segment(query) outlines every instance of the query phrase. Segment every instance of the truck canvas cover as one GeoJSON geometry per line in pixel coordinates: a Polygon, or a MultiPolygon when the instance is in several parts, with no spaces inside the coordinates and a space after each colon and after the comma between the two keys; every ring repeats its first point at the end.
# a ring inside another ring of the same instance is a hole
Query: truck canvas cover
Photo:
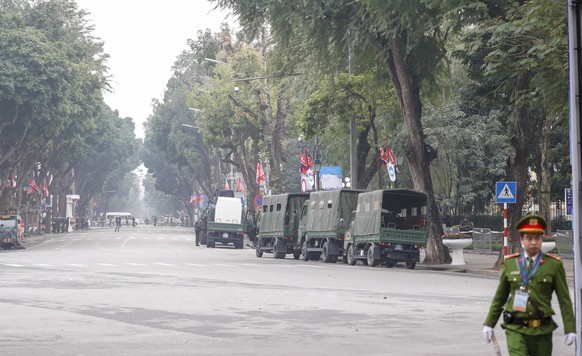
{"type": "MultiPolygon", "coordinates": [[[[288,194],[283,194],[268,196],[264,197],[261,214],[260,229],[260,234],[279,232],[282,232],[285,224],[285,217],[287,210],[292,222],[296,218],[298,219],[303,204],[309,197],[309,193],[292,193],[288,194]]],[[[296,229],[297,224],[294,225],[296,229]]]]}
{"type": "MultiPolygon", "coordinates": [[[[356,227],[357,236],[375,235],[379,235],[382,227],[397,227],[397,220],[387,223],[385,216],[388,215],[401,222],[403,227],[408,223],[413,224],[424,216],[427,204],[427,195],[424,193],[406,189],[392,189],[388,190],[379,190],[362,193],[358,196],[356,227]]],[[[409,229],[413,229],[412,225],[409,229]]]]}
{"type": "Polygon", "coordinates": [[[319,191],[311,193],[309,205],[308,209],[310,210],[306,223],[306,229],[310,232],[319,232],[336,231],[338,227],[338,222],[342,217],[346,223],[350,216],[352,211],[356,209],[358,200],[357,197],[363,191],[357,190],[343,190],[319,191]]]}

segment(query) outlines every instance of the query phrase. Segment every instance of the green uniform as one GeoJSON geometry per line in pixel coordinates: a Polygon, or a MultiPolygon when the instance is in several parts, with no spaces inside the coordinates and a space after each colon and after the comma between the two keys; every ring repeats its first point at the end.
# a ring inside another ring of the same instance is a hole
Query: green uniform
{"type": "Polygon", "coordinates": [[[493,328],[504,310],[512,315],[514,319],[511,323],[503,322],[501,326],[506,330],[508,346],[511,355],[551,355],[551,334],[557,327],[554,321],[550,319],[555,313],[551,306],[552,293],[555,291],[559,304],[566,334],[575,332],[575,319],[563,265],[559,257],[544,253],[535,274],[529,282],[527,289],[529,293],[529,298],[525,312],[515,311],[514,306],[515,293],[523,285],[520,264],[521,254],[506,256],[499,284],[484,325],[493,328]]]}

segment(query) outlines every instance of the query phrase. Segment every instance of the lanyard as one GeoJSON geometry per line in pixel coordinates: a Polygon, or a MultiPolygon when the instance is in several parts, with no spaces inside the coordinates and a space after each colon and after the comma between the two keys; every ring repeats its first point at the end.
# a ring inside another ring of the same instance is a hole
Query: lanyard
{"type": "Polygon", "coordinates": [[[539,266],[540,262],[542,258],[542,255],[541,250],[537,257],[536,262],[534,267],[532,262],[530,264],[526,273],[525,268],[525,263],[526,259],[525,252],[523,255],[521,259],[520,260],[520,270],[522,278],[523,284],[523,289],[526,289],[528,284],[535,275],[539,266]],[[532,270],[533,267],[533,272],[532,270]]]}

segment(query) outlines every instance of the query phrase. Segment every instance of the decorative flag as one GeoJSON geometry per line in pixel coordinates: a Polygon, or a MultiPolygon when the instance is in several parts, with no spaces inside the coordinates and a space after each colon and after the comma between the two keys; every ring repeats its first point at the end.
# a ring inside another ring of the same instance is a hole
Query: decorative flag
{"type": "Polygon", "coordinates": [[[42,196],[47,197],[49,196],[49,193],[48,188],[46,182],[47,181],[43,181],[43,187],[42,196]]]}
{"type": "Polygon", "coordinates": [[[300,154],[300,170],[301,174],[307,175],[307,173],[311,168],[312,170],[312,159],[308,148],[304,147],[300,154]]]}
{"type": "Polygon", "coordinates": [[[387,146],[384,148],[381,146],[379,147],[380,151],[380,157],[382,161],[383,167],[387,167],[389,163],[390,163],[395,166],[396,166],[396,158],[392,150],[387,146]]]}
{"type": "Polygon", "coordinates": [[[265,181],[265,176],[260,160],[257,165],[256,178],[256,182],[260,187],[261,181],[265,181]]]}
{"type": "Polygon", "coordinates": [[[388,147],[386,147],[386,154],[390,163],[392,163],[395,167],[396,165],[396,159],[395,155],[392,150],[388,147]]]}
{"type": "Polygon", "coordinates": [[[224,189],[226,190],[230,190],[230,185],[229,187],[228,179],[225,178],[225,184],[224,189]]]}
{"type": "Polygon", "coordinates": [[[388,166],[388,157],[386,152],[382,146],[380,144],[379,148],[380,152],[380,157],[382,161],[383,166],[386,167],[388,166]]]}
{"type": "Polygon", "coordinates": [[[194,204],[196,201],[196,196],[194,193],[192,196],[191,194],[190,204],[194,204]]]}
{"type": "Polygon", "coordinates": [[[31,178],[29,181],[28,186],[28,193],[31,194],[35,192],[35,191],[40,193],[40,190],[38,186],[35,181],[31,178]]]}
{"type": "Polygon", "coordinates": [[[239,177],[237,177],[237,191],[240,192],[244,192],[244,187],[241,181],[241,178],[239,177]]]}

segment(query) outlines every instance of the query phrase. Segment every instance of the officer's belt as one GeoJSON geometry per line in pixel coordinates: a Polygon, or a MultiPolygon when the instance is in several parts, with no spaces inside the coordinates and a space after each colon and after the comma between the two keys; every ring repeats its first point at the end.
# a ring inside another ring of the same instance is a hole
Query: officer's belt
{"type": "Polygon", "coordinates": [[[541,326],[542,325],[547,325],[551,323],[552,319],[551,317],[545,317],[541,319],[524,319],[518,318],[514,316],[512,322],[511,320],[511,324],[521,325],[522,326],[532,328],[537,328],[541,326]]]}

